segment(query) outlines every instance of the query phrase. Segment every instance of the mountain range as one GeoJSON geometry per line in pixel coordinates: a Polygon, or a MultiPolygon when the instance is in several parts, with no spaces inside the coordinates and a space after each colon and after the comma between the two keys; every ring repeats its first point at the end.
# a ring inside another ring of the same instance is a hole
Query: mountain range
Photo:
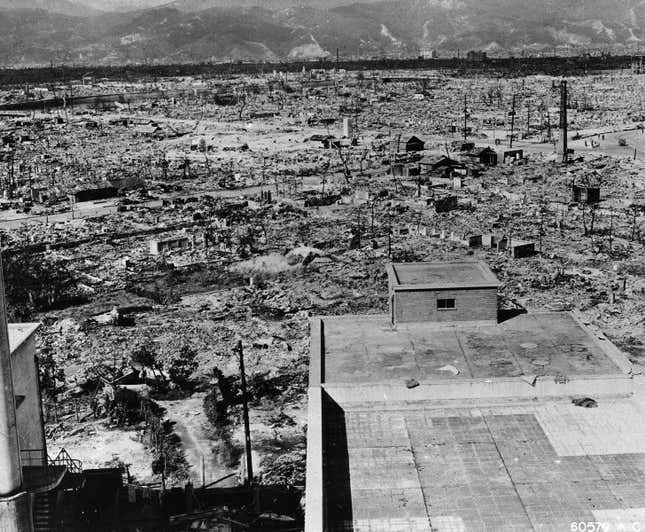
{"type": "Polygon", "coordinates": [[[56,63],[111,64],[149,61],[179,62],[238,60],[271,60],[333,56],[338,47],[342,56],[416,55],[421,51],[434,50],[447,54],[474,49],[512,53],[550,51],[555,47],[598,48],[615,51],[634,49],[645,37],[645,0],[376,0],[353,3],[348,0],[165,0],[0,0],[0,66],[18,66],[56,63]]]}

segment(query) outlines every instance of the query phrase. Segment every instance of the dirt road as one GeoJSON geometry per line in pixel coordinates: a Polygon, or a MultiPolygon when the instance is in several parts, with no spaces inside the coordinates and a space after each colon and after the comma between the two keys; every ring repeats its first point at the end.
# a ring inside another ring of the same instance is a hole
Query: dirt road
{"type": "MultiPolygon", "coordinates": [[[[181,439],[186,459],[191,467],[191,480],[195,486],[201,486],[203,481],[208,484],[237,471],[228,468],[219,462],[214,441],[210,433],[209,423],[203,411],[203,396],[176,401],[158,401],[159,405],[166,409],[166,417],[174,423],[175,431],[181,439]],[[204,470],[204,480],[202,476],[202,459],[204,470]]],[[[231,477],[217,485],[223,487],[237,485],[237,477],[231,477]]]]}

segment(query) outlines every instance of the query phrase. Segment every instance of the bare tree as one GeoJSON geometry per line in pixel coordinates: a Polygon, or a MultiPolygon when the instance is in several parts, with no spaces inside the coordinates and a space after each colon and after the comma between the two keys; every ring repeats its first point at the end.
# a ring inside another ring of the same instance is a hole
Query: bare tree
{"type": "Polygon", "coordinates": [[[337,150],[338,156],[342,164],[343,168],[343,175],[348,185],[351,184],[352,175],[350,166],[349,161],[351,153],[349,147],[345,147],[345,149],[338,143],[337,150]]]}
{"type": "Polygon", "coordinates": [[[374,234],[374,226],[376,209],[381,200],[381,198],[377,195],[369,201],[368,202],[368,206],[370,210],[371,221],[370,222],[371,232],[373,236],[374,234]]]}
{"type": "Polygon", "coordinates": [[[636,240],[638,235],[638,240],[640,240],[640,231],[637,227],[637,217],[639,213],[642,213],[642,206],[635,204],[630,205],[630,209],[632,217],[631,238],[632,241],[636,240]]]}
{"type": "Polygon", "coordinates": [[[236,93],[236,103],[238,114],[238,120],[242,120],[243,114],[249,102],[248,94],[246,90],[242,89],[236,93]]]}
{"type": "Polygon", "coordinates": [[[322,170],[322,174],[321,178],[322,182],[322,190],[321,192],[323,196],[325,193],[325,187],[329,170],[331,166],[331,161],[332,160],[328,159],[326,164],[323,166],[322,170]]]}
{"type": "Polygon", "coordinates": [[[369,154],[369,151],[367,147],[362,150],[362,151],[360,155],[359,162],[360,174],[361,176],[365,176],[364,169],[364,164],[369,154]]]}

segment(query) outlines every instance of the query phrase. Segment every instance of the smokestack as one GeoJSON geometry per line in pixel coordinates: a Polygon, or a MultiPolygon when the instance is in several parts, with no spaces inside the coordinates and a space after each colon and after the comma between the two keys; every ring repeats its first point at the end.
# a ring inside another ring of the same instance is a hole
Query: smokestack
{"type": "Polygon", "coordinates": [[[567,102],[568,98],[567,81],[563,80],[560,85],[561,94],[560,111],[560,148],[562,156],[562,163],[568,163],[568,141],[567,137],[568,133],[567,102]]]}
{"type": "Polygon", "coordinates": [[[21,468],[12,373],[11,360],[6,313],[5,292],[1,256],[0,257],[0,530],[8,532],[31,532],[31,521],[27,494],[22,491],[22,468],[21,468]]]}

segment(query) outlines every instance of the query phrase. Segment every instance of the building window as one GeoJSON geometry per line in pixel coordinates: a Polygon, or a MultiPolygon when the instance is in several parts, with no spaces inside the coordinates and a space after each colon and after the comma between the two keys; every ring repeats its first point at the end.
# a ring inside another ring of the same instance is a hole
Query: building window
{"type": "Polygon", "coordinates": [[[437,310],[452,310],[456,309],[455,299],[437,299],[437,310]]]}

